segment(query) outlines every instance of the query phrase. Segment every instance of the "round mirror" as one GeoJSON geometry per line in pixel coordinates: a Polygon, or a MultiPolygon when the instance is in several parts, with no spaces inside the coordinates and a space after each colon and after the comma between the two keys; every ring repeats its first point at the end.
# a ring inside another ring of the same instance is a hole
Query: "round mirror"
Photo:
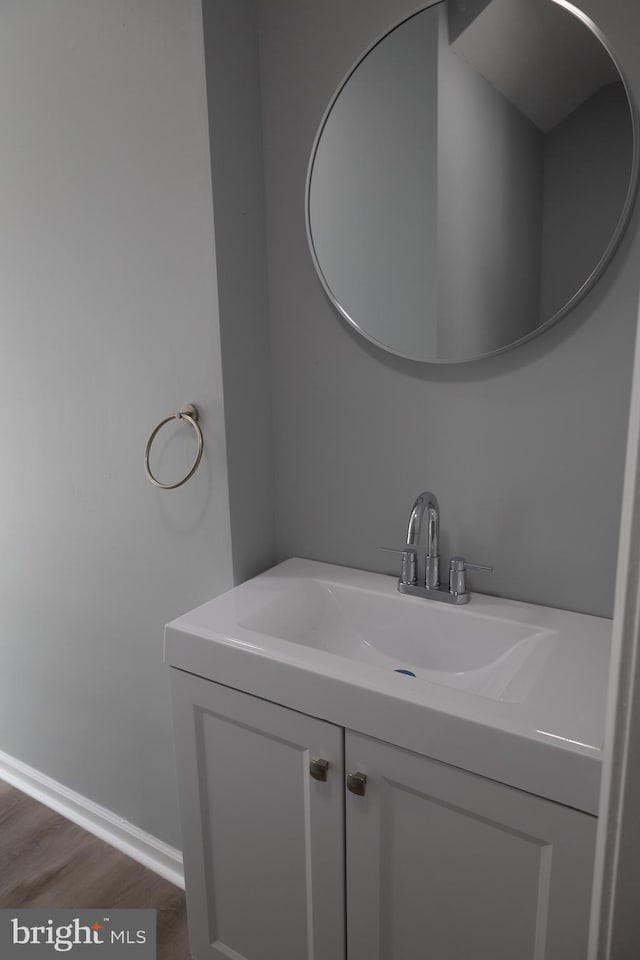
{"type": "Polygon", "coordinates": [[[637,120],[626,83],[597,27],[566,0],[440,0],[404,21],[381,39],[361,58],[338,90],[322,122],[312,153],[307,186],[307,229],[314,262],[329,298],[347,321],[376,345],[408,359],[445,363],[466,361],[502,352],[533,337],[567,313],[600,276],[626,224],[633,199],[638,161],[637,120]]]}

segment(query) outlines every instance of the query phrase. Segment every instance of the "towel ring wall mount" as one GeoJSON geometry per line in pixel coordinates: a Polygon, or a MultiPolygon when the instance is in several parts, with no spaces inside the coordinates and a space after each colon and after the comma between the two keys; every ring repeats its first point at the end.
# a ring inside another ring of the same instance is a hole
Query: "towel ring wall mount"
{"type": "Polygon", "coordinates": [[[194,404],[189,403],[183,406],[178,413],[163,419],[153,430],[146,444],[144,455],[144,466],[146,474],[151,483],[162,489],[174,489],[186,483],[194,474],[201,460],[204,445],[202,431],[198,423],[198,410],[194,404]],[[190,425],[196,434],[198,446],[195,458],[187,474],[180,480],[170,483],[163,483],[155,477],[151,470],[149,460],[151,448],[154,440],[161,429],[172,420],[183,420],[190,425]]]}

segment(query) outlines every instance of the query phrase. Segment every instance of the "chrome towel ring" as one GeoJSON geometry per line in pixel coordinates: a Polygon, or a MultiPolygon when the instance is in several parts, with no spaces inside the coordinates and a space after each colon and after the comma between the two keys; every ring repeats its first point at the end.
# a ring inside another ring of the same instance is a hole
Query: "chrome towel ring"
{"type": "Polygon", "coordinates": [[[162,420],[154,429],[147,442],[144,455],[144,466],[147,477],[154,485],[163,489],[173,489],[181,486],[194,474],[200,462],[203,451],[203,437],[201,429],[198,423],[198,410],[194,404],[185,404],[178,413],[162,420]],[[194,462],[185,476],[181,479],[172,483],[164,483],[158,480],[152,473],[149,462],[149,456],[154,439],[162,427],[174,419],[186,421],[196,433],[198,446],[194,462]]]}

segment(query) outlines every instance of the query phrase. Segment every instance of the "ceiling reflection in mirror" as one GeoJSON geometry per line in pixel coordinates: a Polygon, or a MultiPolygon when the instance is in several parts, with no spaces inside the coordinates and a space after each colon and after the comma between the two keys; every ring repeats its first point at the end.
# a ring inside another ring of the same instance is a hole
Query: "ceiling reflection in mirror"
{"type": "Polygon", "coordinates": [[[345,318],[368,339],[400,356],[431,362],[459,362],[497,353],[527,340],[564,315],[593,284],[607,263],[628,217],[635,184],[637,161],[636,119],[624,80],[597,30],[569,4],[548,0],[443,0],[416,14],[391,31],[362,58],[340,88],[325,117],[314,146],[307,187],[307,224],[313,259],[327,294],[345,318]]]}

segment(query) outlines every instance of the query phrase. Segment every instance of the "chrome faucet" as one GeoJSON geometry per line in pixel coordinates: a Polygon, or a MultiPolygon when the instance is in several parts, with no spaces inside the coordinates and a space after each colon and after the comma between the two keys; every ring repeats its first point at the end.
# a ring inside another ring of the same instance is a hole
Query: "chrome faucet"
{"type": "Polygon", "coordinates": [[[440,512],[437,497],[431,492],[425,491],[416,498],[411,511],[408,527],[406,545],[400,552],[402,556],[401,576],[398,582],[398,590],[403,594],[436,600],[452,604],[463,604],[468,602],[470,598],[466,576],[466,569],[471,568],[493,573],[493,567],[468,562],[462,557],[458,556],[451,558],[449,568],[449,583],[447,588],[440,586],[439,563],[440,512]],[[427,537],[424,578],[418,578],[418,550],[422,525],[425,512],[427,516],[427,537]]]}
{"type": "Polygon", "coordinates": [[[419,543],[420,533],[424,514],[427,513],[427,548],[425,558],[425,588],[430,589],[438,589],[440,585],[439,574],[439,549],[440,517],[439,506],[436,495],[426,490],[416,498],[411,511],[408,527],[406,544],[408,548],[413,547],[417,550],[419,543]]]}

